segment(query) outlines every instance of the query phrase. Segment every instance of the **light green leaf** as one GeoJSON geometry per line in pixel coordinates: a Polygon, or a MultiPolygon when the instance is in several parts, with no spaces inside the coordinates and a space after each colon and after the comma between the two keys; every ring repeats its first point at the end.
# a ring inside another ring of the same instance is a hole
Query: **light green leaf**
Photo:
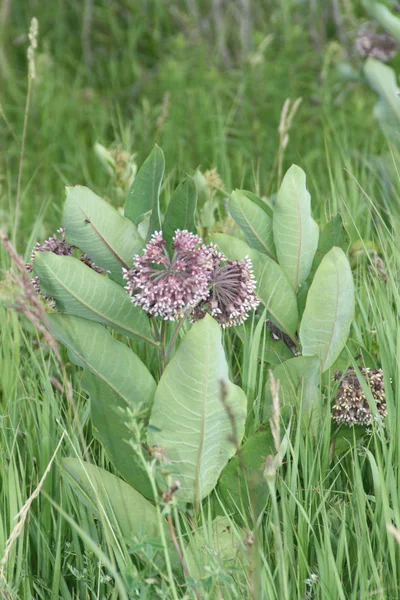
{"type": "Polygon", "coordinates": [[[111,278],[123,285],[122,268],[128,268],[132,266],[134,255],[140,252],[144,245],[144,242],[133,223],[121,215],[110,205],[89,189],[83,186],[67,187],[67,195],[64,207],[63,226],[66,230],[66,236],[69,243],[76,246],[90,257],[97,265],[109,271],[111,278]]]}
{"type": "Polygon", "coordinates": [[[388,136],[398,141],[397,130],[400,123],[400,107],[399,94],[400,90],[397,85],[396,75],[393,69],[377,60],[370,58],[366,60],[364,67],[364,73],[370,85],[380,97],[374,109],[375,115],[384,133],[388,136]]]}
{"type": "Polygon", "coordinates": [[[131,337],[138,337],[151,343],[155,344],[151,337],[149,321],[143,310],[134,306],[125,290],[116,283],[97,273],[79,260],[68,256],[59,256],[49,252],[37,252],[33,265],[34,272],[39,278],[42,293],[55,299],[57,308],[62,311],[110,326],[121,333],[131,337]]]}
{"type": "MultiPolygon", "coordinates": [[[[110,460],[126,481],[144,496],[152,500],[154,499],[152,487],[147,475],[137,454],[127,442],[132,438],[132,434],[126,424],[126,415],[124,411],[128,408],[134,408],[135,403],[140,402],[142,390],[138,389],[135,373],[131,373],[136,389],[132,387],[132,392],[128,402],[102,379],[85,370],[81,383],[82,389],[90,396],[91,412],[91,417],[94,428],[94,435],[103,445],[110,460]]],[[[154,382],[154,388],[149,396],[143,401],[148,404],[149,411],[155,388],[154,382]]],[[[126,369],[122,364],[120,370],[126,369]]]]}
{"type": "Polygon", "coordinates": [[[395,16],[389,9],[387,6],[374,0],[363,0],[363,4],[369,15],[379,23],[387,33],[389,33],[395,38],[397,42],[400,42],[400,18],[395,16]]]}
{"type": "Polygon", "coordinates": [[[243,193],[236,189],[232,194],[229,200],[229,210],[232,217],[243,232],[249,245],[253,248],[268,255],[273,258],[275,257],[275,252],[273,232],[272,218],[259,206],[251,200],[243,193]]]}
{"type": "Polygon", "coordinates": [[[212,240],[230,260],[241,260],[247,256],[252,260],[254,275],[257,282],[256,292],[261,302],[268,311],[268,315],[275,324],[293,338],[296,334],[298,322],[297,300],[293,289],[279,265],[268,256],[251,248],[244,242],[234,237],[223,234],[212,234],[212,240]]]}
{"type": "Polygon", "coordinates": [[[354,286],[352,274],[348,261],[344,253],[340,248],[334,247],[322,260],[317,270],[309,291],[307,297],[306,305],[300,327],[300,337],[303,355],[308,356],[318,355],[320,359],[322,372],[328,369],[335,361],[340,354],[347,340],[354,313],[354,286]]]}
{"type": "Polygon", "coordinates": [[[234,578],[242,578],[245,585],[245,574],[248,568],[250,558],[244,543],[245,534],[244,530],[238,537],[238,530],[232,527],[232,522],[226,516],[218,516],[211,523],[196,529],[195,533],[190,537],[185,552],[190,577],[198,580],[210,576],[207,567],[216,562],[224,569],[226,574],[219,585],[219,592],[228,594],[220,597],[228,597],[232,585],[235,585],[234,578]]]}
{"type": "Polygon", "coordinates": [[[165,166],[165,161],[163,152],[159,146],[155,145],[152,151],[141,167],[129,191],[126,202],[125,209],[125,216],[136,224],[138,224],[144,214],[151,211],[150,225],[149,230],[148,239],[153,231],[161,229],[159,207],[159,198],[165,166]]]}
{"type": "Polygon", "coordinates": [[[239,193],[244,195],[255,204],[261,208],[272,220],[273,216],[273,209],[271,205],[269,200],[260,197],[256,194],[250,191],[246,190],[238,190],[239,193]]]}
{"type": "MultiPolygon", "coordinates": [[[[288,406],[301,410],[300,417],[304,426],[309,428],[311,424],[317,423],[319,417],[321,404],[320,385],[321,374],[320,373],[320,362],[317,356],[308,357],[304,356],[299,356],[288,360],[273,369],[273,375],[275,380],[279,382],[279,401],[282,408],[288,406]]],[[[265,397],[264,418],[269,419],[272,415],[272,398],[270,386],[270,380],[268,380],[265,389],[265,397]]]]}
{"type": "Polygon", "coordinates": [[[318,226],[311,216],[311,206],[310,195],[306,187],[306,175],[300,167],[292,165],[285,175],[277,196],[276,203],[274,207],[273,230],[278,262],[287,276],[295,291],[305,280],[309,274],[318,244],[319,230],[318,226]]]}
{"type": "Polygon", "coordinates": [[[101,325],[72,315],[52,313],[48,315],[51,331],[56,338],[67,347],[72,361],[90,371],[101,379],[115,392],[126,407],[140,403],[150,408],[155,391],[156,385],[154,380],[147,368],[137,355],[124,344],[114,339],[110,333],[101,325]]]}
{"type": "MultiPolygon", "coordinates": [[[[123,536],[125,540],[138,543],[147,539],[160,539],[160,531],[156,508],[138,492],[128,484],[114,475],[92,464],[73,458],[63,458],[62,465],[65,473],[81,499],[93,512],[97,516],[111,524],[118,534],[123,536]]],[[[169,541],[169,534],[166,522],[162,521],[161,525],[164,529],[165,535],[169,541]]]]}
{"type": "Polygon", "coordinates": [[[236,456],[230,461],[221,474],[217,489],[229,511],[250,517],[249,507],[252,502],[257,517],[264,509],[269,491],[267,482],[263,475],[264,465],[266,456],[276,453],[272,434],[269,430],[257,432],[250,436],[241,449],[241,457],[236,456]]]}
{"type": "Polygon", "coordinates": [[[187,178],[177,187],[173,194],[169,203],[163,225],[163,238],[167,242],[167,246],[170,250],[172,243],[172,239],[177,229],[186,230],[196,234],[196,228],[194,220],[194,216],[196,208],[197,196],[196,187],[192,178],[187,178]]]}
{"type": "Polygon", "coordinates": [[[236,451],[235,445],[230,438],[232,434],[232,422],[221,397],[221,381],[226,385],[226,403],[234,416],[236,431],[236,439],[239,444],[244,433],[247,400],[243,391],[229,381],[227,363],[221,339],[221,329],[212,317],[208,316],[196,323],[187,334],[163,374],[156,391],[149,425],[156,429],[149,430],[148,437],[149,443],[164,448],[181,483],[180,497],[188,502],[193,502],[197,510],[200,501],[212,491],[223,468],[236,451]]]}

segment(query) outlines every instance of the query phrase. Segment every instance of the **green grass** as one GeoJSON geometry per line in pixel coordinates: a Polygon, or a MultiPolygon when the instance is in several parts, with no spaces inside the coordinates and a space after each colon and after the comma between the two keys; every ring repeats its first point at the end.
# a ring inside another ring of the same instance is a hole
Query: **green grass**
{"type": "MultiPolygon", "coordinates": [[[[116,191],[93,151],[94,143],[117,144],[136,154],[139,165],[156,141],[165,151],[168,175],[163,192],[166,199],[182,174],[216,166],[228,190],[240,185],[267,195],[277,192],[278,123],[285,98],[304,98],[291,129],[283,169],[295,161],[306,171],[316,220],[321,224],[340,210],[352,240],[371,240],[377,245],[389,277],[383,282],[367,259],[355,269],[357,311],[348,351],[360,348],[365,363],[384,368],[388,409],[385,425],[360,442],[350,432],[348,450],[330,457],[332,382],[326,382],[323,424],[316,437],[305,437],[293,421],[282,465],[270,479],[270,492],[261,522],[240,527],[231,520],[232,536],[240,549],[232,571],[213,550],[207,508],[203,516],[207,546],[201,578],[185,586],[182,575],[172,574],[151,559],[152,544],[120,538],[103,515],[97,521],[61,477],[59,459],[64,456],[90,457],[95,464],[113,470],[104,452],[92,435],[87,399],[80,388],[80,371],[71,365],[64,354],[65,372],[31,324],[7,308],[7,284],[0,280],[0,285],[0,412],[0,556],[16,522],[14,518],[38,484],[62,435],[66,437],[5,565],[3,585],[5,597],[31,599],[195,598],[194,589],[205,599],[394,599],[399,598],[400,549],[386,525],[391,523],[400,529],[400,403],[400,317],[398,228],[400,180],[395,172],[399,157],[395,149],[392,157],[372,113],[376,97],[363,83],[346,84],[336,75],[335,62],[344,49],[337,45],[338,32],[331,17],[321,17],[325,3],[299,3],[291,0],[254,3],[247,52],[234,10],[226,10],[223,19],[226,36],[210,17],[211,2],[143,2],[94,0],[89,23],[82,17],[82,3],[59,0],[53,3],[11,2],[0,39],[0,102],[7,121],[0,119],[0,228],[12,233],[15,217],[15,202],[26,90],[26,40],[20,41],[35,14],[40,26],[37,74],[29,113],[17,247],[27,258],[35,241],[46,237],[59,226],[65,185],[82,183],[117,205],[116,191]],[[51,382],[53,378],[66,386],[65,373],[72,382],[75,408],[51,382]],[[143,564],[132,555],[135,542],[151,558],[143,564]],[[251,60],[264,40],[268,40],[259,61],[251,60]],[[166,119],[157,122],[170,92],[166,119]],[[201,20],[189,7],[197,7],[201,20]],[[226,45],[230,60],[221,52],[226,45]]],[[[267,368],[250,362],[257,341],[252,333],[245,350],[249,358],[237,375],[256,399],[262,397],[267,368]]],[[[365,19],[360,2],[339,3],[346,18],[349,48],[358,23],[365,19]]],[[[1,279],[11,264],[0,246],[1,279]]],[[[181,519],[182,537],[190,522],[181,519]]],[[[399,58],[391,63],[399,71],[399,58]]],[[[234,342],[226,336],[227,349],[234,342]]]]}

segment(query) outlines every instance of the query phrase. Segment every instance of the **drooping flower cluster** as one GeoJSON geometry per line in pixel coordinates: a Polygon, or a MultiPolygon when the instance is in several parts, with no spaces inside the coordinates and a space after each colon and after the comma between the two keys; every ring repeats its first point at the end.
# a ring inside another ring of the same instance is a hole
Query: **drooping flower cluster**
{"type": "Polygon", "coordinates": [[[142,256],[135,256],[133,268],[124,271],[124,277],[127,282],[126,288],[137,306],[141,306],[148,313],[169,320],[174,320],[190,313],[191,320],[195,321],[204,317],[207,313],[212,315],[223,327],[240,324],[246,319],[250,310],[257,307],[259,301],[254,292],[256,284],[253,274],[250,260],[230,261],[211,244],[206,246],[199,237],[185,230],[177,230],[172,243],[172,258],[168,254],[165,241],[160,232],[154,233],[142,256]]]}
{"type": "MultiPolygon", "coordinates": [[[[51,252],[57,255],[64,256],[72,256],[77,247],[73,245],[67,245],[64,227],[57,230],[57,234],[55,234],[43,242],[42,244],[38,242],[34,247],[31,254],[31,263],[26,264],[26,269],[30,274],[33,270],[33,264],[37,252],[51,252]]],[[[104,269],[95,265],[95,263],[89,258],[87,254],[80,254],[79,259],[92,269],[99,273],[103,273],[104,269]]],[[[38,294],[41,295],[40,282],[38,277],[33,277],[31,280],[32,285],[38,294]]],[[[54,304],[54,300],[52,298],[44,297],[53,304],[54,304]]]]}
{"type": "Polygon", "coordinates": [[[206,313],[210,314],[224,327],[238,325],[244,322],[248,316],[249,311],[256,308],[260,302],[255,294],[256,282],[253,274],[251,261],[247,258],[235,261],[228,260],[222,253],[217,251],[214,247],[210,246],[212,250],[212,260],[213,266],[209,280],[209,292],[206,298],[196,306],[192,314],[192,320],[195,321],[204,317],[206,313]]]}
{"type": "Polygon", "coordinates": [[[372,24],[368,24],[367,26],[363,26],[358,32],[356,40],[356,47],[360,55],[364,58],[370,57],[381,61],[386,62],[396,55],[398,50],[398,46],[395,39],[389,34],[385,32],[378,34],[372,24]]]}
{"type": "Polygon", "coordinates": [[[126,288],[137,306],[141,306],[149,314],[159,316],[165,320],[175,320],[207,297],[209,276],[212,266],[212,253],[199,237],[185,230],[177,230],[172,243],[172,258],[168,254],[165,241],[162,236],[161,232],[155,232],[146,247],[142,256],[136,255],[134,259],[134,264],[132,268],[123,270],[123,275],[127,282],[126,288]]]}
{"type": "MultiPolygon", "coordinates": [[[[371,370],[367,368],[360,368],[361,373],[369,387],[376,404],[378,415],[372,414],[368,401],[363,391],[354,369],[351,368],[345,373],[338,390],[332,413],[332,417],[335,422],[339,424],[344,424],[350,427],[354,425],[368,426],[376,419],[382,419],[387,416],[384,379],[382,369],[377,369],[371,370]]],[[[336,378],[341,379],[342,373],[338,372],[336,378]]]]}

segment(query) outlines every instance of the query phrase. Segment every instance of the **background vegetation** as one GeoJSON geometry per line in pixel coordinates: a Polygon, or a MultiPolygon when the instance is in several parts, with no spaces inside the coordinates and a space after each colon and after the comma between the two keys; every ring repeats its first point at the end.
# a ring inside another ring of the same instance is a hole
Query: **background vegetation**
{"type": "MultiPolygon", "coordinates": [[[[59,225],[65,185],[83,183],[118,207],[123,202],[113,180],[94,152],[95,142],[135,154],[139,166],[156,142],[165,150],[168,176],[163,189],[165,200],[184,173],[216,168],[227,189],[240,186],[268,196],[276,192],[282,173],[294,162],[306,170],[315,219],[322,225],[339,210],[350,234],[357,289],[357,312],[351,338],[366,364],[384,368],[389,416],[384,430],[374,431],[367,443],[358,446],[355,434],[346,453],[330,458],[330,410],[327,402],[326,426],[315,443],[293,433],[287,452],[287,470],[278,476],[265,510],[265,546],[255,559],[264,598],[399,598],[399,547],[387,524],[400,525],[398,495],[400,475],[399,410],[400,302],[398,290],[400,259],[398,248],[399,187],[396,141],[389,145],[372,113],[377,97],[362,75],[363,62],[353,46],[359,27],[369,18],[363,3],[353,0],[262,0],[253,2],[96,0],[47,2],[4,0],[0,8],[0,227],[12,236],[16,215],[16,198],[27,85],[27,34],[32,16],[39,20],[39,41],[23,161],[21,207],[16,239],[18,250],[27,259],[35,242],[50,235],[59,225]],[[290,128],[286,149],[279,127],[285,99],[303,98],[290,128]]],[[[30,322],[5,307],[10,301],[9,283],[0,281],[0,420],[0,555],[16,522],[14,518],[41,479],[63,434],[60,456],[91,456],[96,464],[109,468],[105,454],[92,437],[85,394],[80,391],[79,372],[66,362],[65,368],[74,390],[76,413],[64,394],[67,380],[46,343],[30,322]]],[[[15,541],[2,571],[2,597],[28,599],[121,598],[158,598],[193,598],[193,593],[152,565],[142,566],[133,558],[134,540],[117,539],[98,525],[61,479],[57,458],[29,510],[20,536],[15,541]]],[[[255,598],[249,570],[237,567],[233,574],[216,553],[208,552],[201,598],[255,598]]],[[[9,258],[0,246],[1,275],[10,268],[9,258]]],[[[399,56],[389,63],[396,72],[400,70],[399,56]]]]}

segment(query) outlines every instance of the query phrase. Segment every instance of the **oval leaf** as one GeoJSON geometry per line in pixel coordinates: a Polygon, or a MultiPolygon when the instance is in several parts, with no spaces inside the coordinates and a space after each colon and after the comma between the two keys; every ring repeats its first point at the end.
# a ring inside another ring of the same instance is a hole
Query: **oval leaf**
{"type": "MultiPolygon", "coordinates": [[[[289,406],[301,410],[300,416],[304,425],[308,428],[311,422],[316,423],[318,418],[321,404],[320,389],[320,363],[319,358],[315,356],[310,357],[300,356],[288,360],[274,368],[272,372],[275,380],[279,382],[279,401],[281,407],[289,406]]],[[[270,386],[270,381],[268,380],[265,387],[266,397],[264,409],[264,418],[270,418],[272,415],[272,398],[270,386]]]]}
{"type": "Polygon", "coordinates": [[[86,187],[82,186],[67,187],[67,195],[64,207],[63,226],[66,230],[66,236],[69,243],[75,245],[90,256],[95,263],[108,271],[114,280],[123,285],[122,268],[129,268],[132,264],[134,255],[140,252],[144,245],[144,242],[133,223],[121,215],[109,204],[86,187]]]}
{"type": "Polygon", "coordinates": [[[261,208],[253,202],[242,192],[235,190],[232,194],[229,200],[229,210],[232,217],[243,232],[249,245],[253,248],[268,255],[272,258],[275,258],[275,253],[272,218],[261,208]]]}
{"type": "Polygon", "coordinates": [[[142,165],[128,193],[125,208],[125,216],[136,224],[138,224],[143,215],[151,211],[150,225],[148,232],[148,238],[153,231],[161,229],[159,207],[159,198],[165,166],[165,161],[163,152],[159,146],[156,145],[142,165]]]}
{"type": "MultiPolygon", "coordinates": [[[[160,532],[156,508],[138,492],[128,484],[114,475],[94,465],[75,458],[63,458],[62,463],[63,469],[81,499],[93,512],[97,516],[111,524],[125,540],[138,543],[147,539],[160,539],[160,532]]],[[[167,540],[171,538],[165,521],[165,533],[167,540]]]]}
{"type": "Polygon", "coordinates": [[[154,379],[144,364],[137,355],[124,344],[116,340],[112,336],[103,326],[72,315],[52,313],[48,315],[48,319],[51,331],[56,338],[67,347],[71,359],[74,363],[87,369],[97,376],[109,386],[121,400],[122,405],[126,407],[141,403],[150,409],[156,386],[154,379]]]}
{"type": "Polygon", "coordinates": [[[134,306],[125,290],[116,283],[97,273],[79,260],[72,257],[56,255],[50,252],[37,252],[33,266],[34,272],[39,278],[42,293],[55,299],[57,308],[63,312],[67,312],[94,321],[105,324],[130,337],[138,337],[151,343],[155,344],[151,337],[149,320],[143,310],[134,306]]]}
{"type": "Polygon", "coordinates": [[[211,316],[207,316],[202,320],[196,323],[187,334],[163,374],[156,391],[150,421],[150,425],[157,430],[149,430],[148,437],[149,443],[165,449],[181,483],[180,497],[189,502],[194,502],[197,509],[200,501],[212,491],[223,468],[236,451],[236,445],[231,441],[232,425],[229,412],[235,417],[236,440],[239,444],[243,436],[247,401],[244,392],[229,381],[227,364],[221,339],[221,329],[211,316]],[[229,408],[228,412],[222,401],[221,394],[221,382],[225,383],[227,395],[225,401],[229,408]]]}
{"type": "Polygon", "coordinates": [[[298,312],[296,296],[291,286],[279,265],[269,257],[251,248],[244,242],[234,237],[223,234],[212,234],[212,240],[230,260],[241,260],[247,256],[251,259],[255,278],[257,282],[256,292],[261,302],[267,310],[269,318],[282,330],[295,339],[298,322],[298,312]]]}
{"type": "Polygon", "coordinates": [[[146,497],[153,499],[153,491],[142,464],[133,449],[127,442],[132,436],[125,423],[126,416],[121,409],[133,408],[140,404],[141,409],[149,414],[155,391],[156,384],[152,376],[140,359],[126,346],[114,339],[103,326],[71,315],[50,314],[49,319],[50,329],[56,339],[66,346],[71,361],[86,369],[82,381],[82,387],[90,396],[92,421],[96,429],[95,435],[104,446],[111,461],[126,480],[146,497]]]}
{"type": "Polygon", "coordinates": [[[347,340],[354,313],[354,286],[352,274],[348,261],[344,253],[340,248],[334,247],[322,260],[317,270],[307,296],[306,305],[300,327],[300,339],[303,351],[303,355],[308,356],[317,355],[320,359],[322,373],[333,364],[340,354],[347,340]]]}
{"type": "Polygon", "coordinates": [[[224,469],[219,480],[217,489],[229,511],[250,517],[249,506],[252,502],[256,518],[264,510],[269,491],[268,485],[263,473],[266,455],[276,453],[273,437],[270,429],[254,433],[241,448],[241,457],[235,456],[224,469]]]}
{"type": "Polygon", "coordinates": [[[110,460],[125,480],[143,495],[153,501],[154,496],[151,484],[140,460],[137,454],[127,441],[132,438],[132,434],[126,424],[126,415],[124,411],[128,408],[134,408],[135,403],[143,401],[150,406],[155,390],[155,385],[151,395],[146,399],[141,390],[132,388],[132,394],[128,402],[106,382],[88,371],[85,371],[81,383],[81,387],[89,395],[91,408],[91,417],[94,428],[94,434],[104,447],[110,460]]]}
{"type": "Polygon", "coordinates": [[[172,243],[172,239],[177,229],[186,230],[196,234],[196,228],[194,220],[194,216],[196,208],[197,198],[197,192],[196,187],[192,178],[188,178],[179,185],[174,192],[170,200],[167,210],[163,225],[163,238],[167,242],[167,246],[170,250],[172,243]]]}
{"type": "Polygon", "coordinates": [[[279,190],[274,208],[273,229],[278,262],[287,276],[295,291],[304,282],[310,271],[318,244],[319,230],[318,226],[311,216],[311,208],[310,195],[306,187],[306,175],[300,167],[292,165],[286,174],[279,190]]]}

